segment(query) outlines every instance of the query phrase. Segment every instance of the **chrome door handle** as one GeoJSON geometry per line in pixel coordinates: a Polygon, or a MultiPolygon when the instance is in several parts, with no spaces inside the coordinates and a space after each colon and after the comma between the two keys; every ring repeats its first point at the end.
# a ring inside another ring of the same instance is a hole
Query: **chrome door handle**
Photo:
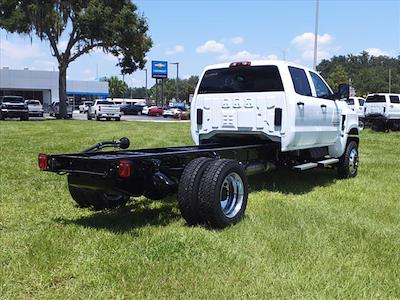
{"type": "Polygon", "coordinates": [[[326,109],[327,107],[324,103],[323,105],[322,103],[321,108],[326,109]]]}
{"type": "Polygon", "coordinates": [[[297,105],[300,106],[304,106],[304,102],[297,102],[297,105]]]}

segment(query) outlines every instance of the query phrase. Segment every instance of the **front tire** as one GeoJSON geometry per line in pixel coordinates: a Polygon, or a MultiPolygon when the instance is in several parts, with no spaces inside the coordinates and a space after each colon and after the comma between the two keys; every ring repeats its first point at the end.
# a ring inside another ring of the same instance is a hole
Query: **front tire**
{"type": "Polygon", "coordinates": [[[340,157],[337,170],[337,177],[340,179],[344,179],[351,178],[357,176],[359,162],[358,147],[357,143],[355,141],[351,141],[347,144],[346,148],[345,153],[340,157]]]}
{"type": "Polygon", "coordinates": [[[246,209],[248,196],[248,182],[243,168],[236,160],[218,159],[209,164],[202,177],[199,189],[199,202],[201,218],[212,228],[223,228],[235,224],[240,221],[243,217],[246,209]]]}
{"type": "Polygon", "coordinates": [[[177,197],[178,203],[179,208],[182,216],[188,224],[188,225],[192,226],[197,225],[203,223],[202,219],[199,212],[199,200],[198,198],[199,188],[202,178],[204,172],[213,159],[209,158],[202,157],[193,160],[186,166],[181,176],[179,184],[177,197]]]}

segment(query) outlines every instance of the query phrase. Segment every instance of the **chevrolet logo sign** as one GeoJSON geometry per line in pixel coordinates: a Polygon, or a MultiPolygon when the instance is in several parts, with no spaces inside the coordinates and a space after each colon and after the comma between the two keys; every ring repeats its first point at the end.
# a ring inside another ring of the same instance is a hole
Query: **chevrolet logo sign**
{"type": "Polygon", "coordinates": [[[154,65],[156,68],[160,69],[165,67],[165,64],[159,63],[158,63],[154,65]]]}

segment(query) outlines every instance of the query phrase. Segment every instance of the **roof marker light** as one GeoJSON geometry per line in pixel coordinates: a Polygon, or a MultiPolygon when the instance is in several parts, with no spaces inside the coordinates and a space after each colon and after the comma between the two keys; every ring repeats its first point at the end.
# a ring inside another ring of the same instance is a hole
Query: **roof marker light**
{"type": "Polygon", "coordinates": [[[241,62],[234,62],[230,64],[230,67],[234,67],[245,66],[251,66],[251,62],[249,61],[243,61],[241,62]]]}

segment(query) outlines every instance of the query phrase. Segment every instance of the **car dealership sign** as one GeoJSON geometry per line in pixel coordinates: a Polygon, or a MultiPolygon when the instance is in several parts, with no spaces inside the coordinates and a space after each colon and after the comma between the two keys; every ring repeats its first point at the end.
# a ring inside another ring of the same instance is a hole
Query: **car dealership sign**
{"type": "Polygon", "coordinates": [[[166,61],[152,61],[152,78],[168,78],[168,62],[166,61]]]}

